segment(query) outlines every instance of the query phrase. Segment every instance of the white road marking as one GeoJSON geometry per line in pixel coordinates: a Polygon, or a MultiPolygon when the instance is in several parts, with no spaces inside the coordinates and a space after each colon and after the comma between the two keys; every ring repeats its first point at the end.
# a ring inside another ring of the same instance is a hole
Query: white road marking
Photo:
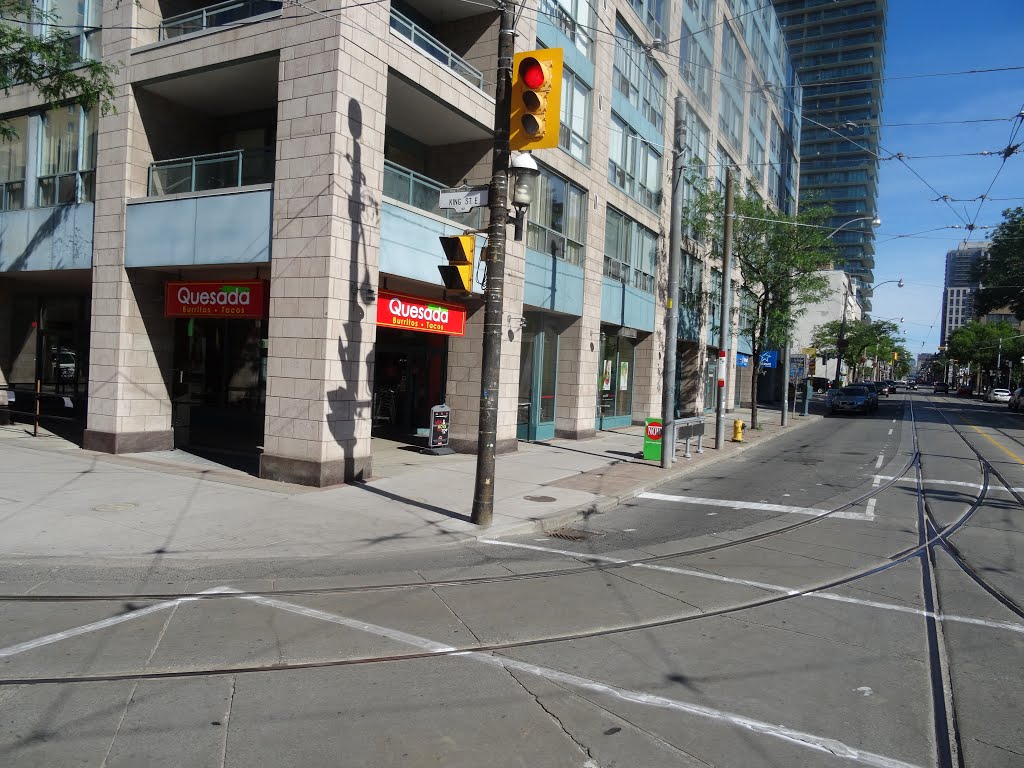
{"type": "MultiPolygon", "coordinates": [[[[968,482],[936,479],[925,479],[925,485],[942,485],[969,488],[977,490],[981,490],[982,484],[968,482]]],[[[1009,493],[1011,491],[1000,485],[989,484],[989,492],[1009,493]]],[[[915,478],[899,478],[898,482],[904,484],[916,484],[915,478]]],[[[874,477],[882,481],[886,481],[897,480],[897,478],[890,476],[875,475],[874,477]]],[[[1011,489],[1018,493],[1024,493],[1024,487],[1015,487],[1011,489]]]]}
{"type": "MultiPolygon", "coordinates": [[[[195,597],[187,597],[154,604],[141,609],[129,612],[52,634],[0,649],[0,658],[4,658],[78,636],[110,627],[138,618],[171,608],[185,602],[190,602],[200,599],[195,597]]],[[[232,591],[226,587],[216,587],[204,591],[198,594],[209,594],[232,591]]]]}
{"type": "Polygon", "coordinates": [[[862,686],[855,689],[858,692],[862,693],[863,696],[867,697],[873,695],[873,689],[867,686],[862,686]]]}
{"type": "Polygon", "coordinates": [[[890,436],[893,434],[894,428],[890,428],[888,431],[888,435],[890,436]]]}
{"type": "Polygon", "coordinates": [[[884,453],[880,453],[877,458],[875,466],[876,469],[881,467],[884,461],[884,453]]]}
{"type": "Polygon", "coordinates": [[[875,507],[877,500],[876,498],[869,498],[866,505],[865,517],[866,519],[875,520],[875,507]]]}
{"type": "MultiPolygon", "coordinates": [[[[818,516],[829,514],[829,510],[806,507],[734,500],[713,499],[707,498],[646,492],[639,494],[637,498],[665,501],[703,506],[715,506],[736,509],[748,509],[761,511],[818,516]]],[[[830,517],[836,519],[862,520],[871,520],[864,513],[843,511],[832,513],[830,517]]]]}
{"type": "MultiPolygon", "coordinates": [[[[878,768],[916,768],[912,764],[852,747],[839,741],[701,705],[635,690],[626,689],[568,673],[559,670],[485,652],[466,651],[453,656],[507,669],[525,672],[544,679],[556,681],[570,686],[638,704],[671,710],[731,724],[750,731],[786,741],[810,749],[878,768]]],[[[448,653],[454,649],[426,638],[292,603],[255,595],[244,595],[240,598],[307,617],[361,630],[373,634],[403,642],[427,652],[448,653]]]]}
{"type": "MultiPolygon", "coordinates": [[[[815,592],[803,594],[799,591],[773,584],[723,576],[709,572],[645,563],[634,563],[627,567],[644,568],[728,583],[754,587],[791,596],[827,600],[932,618],[939,620],[981,626],[1024,634],[1024,624],[985,620],[949,614],[938,614],[902,605],[869,600],[824,592],[815,592]]],[[[611,557],[498,540],[478,539],[480,543],[539,551],[547,553],[559,554],[578,559],[595,560],[621,564],[627,561],[611,557]]]]}

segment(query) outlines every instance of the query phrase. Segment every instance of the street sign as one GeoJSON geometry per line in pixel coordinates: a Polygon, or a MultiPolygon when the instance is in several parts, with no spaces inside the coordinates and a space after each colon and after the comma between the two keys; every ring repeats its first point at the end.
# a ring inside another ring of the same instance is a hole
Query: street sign
{"type": "Polygon", "coordinates": [[[802,349],[803,354],[810,356],[816,356],[817,349],[813,347],[806,347],[802,349]]]}
{"type": "Polygon", "coordinates": [[[778,361],[778,351],[774,350],[762,352],[759,359],[759,364],[761,368],[768,368],[773,369],[777,367],[778,361]]]}
{"type": "Polygon", "coordinates": [[[454,450],[448,446],[450,428],[451,410],[446,404],[440,404],[431,407],[430,412],[431,423],[427,448],[422,452],[434,455],[446,455],[453,454],[454,450]]]}
{"type": "Polygon", "coordinates": [[[489,188],[485,185],[480,186],[464,186],[459,188],[445,189],[440,190],[438,207],[442,209],[451,209],[463,214],[474,208],[487,207],[489,200],[489,188]]]}
{"type": "Polygon", "coordinates": [[[750,355],[745,354],[741,353],[737,353],[736,360],[736,368],[742,368],[749,367],[750,355]]]}
{"type": "Polygon", "coordinates": [[[645,421],[645,428],[643,450],[643,456],[644,460],[653,461],[660,461],[662,457],[662,445],[663,427],[662,420],[658,418],[647,418],[645,421]]]}

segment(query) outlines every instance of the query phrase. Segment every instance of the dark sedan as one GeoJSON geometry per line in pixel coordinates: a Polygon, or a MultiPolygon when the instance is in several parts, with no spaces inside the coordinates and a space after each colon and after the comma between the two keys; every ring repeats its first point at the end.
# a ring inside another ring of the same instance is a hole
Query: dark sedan
{"type": "Polygon", "coordinates": [[[867,413],[873,410],[871,396],[867,386],[848,386],[842,388],[831,398],[831,414],[846,413],[867,413]]]}

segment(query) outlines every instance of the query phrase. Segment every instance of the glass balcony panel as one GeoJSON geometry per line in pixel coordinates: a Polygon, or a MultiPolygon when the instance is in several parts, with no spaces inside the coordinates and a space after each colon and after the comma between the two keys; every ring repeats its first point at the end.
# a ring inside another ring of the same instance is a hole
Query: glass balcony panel
{"type": "Polygon", "coordinates": [[[195,161],[195,179],[193,191],[203,191],[227,188],[239,186],[239,170],[240,158],[237,154],[231,157],[203,159],[195,161]]]}
{"type": "Polygon", "coordinates": [[[481,72],[456,54],[448,47],[392,7],[390,21],[391,29],[419,48],[425,53],[470,82],[479,89],[483,89],[483,76],[481,72]]]}
{"type": "Polygon", "coordinates": [[[239,187],[272,182],[274,175],[274,157],[272,148],[241,150],[157,162],[150,166],[149,196],[155,196],[195,192],[239,187]]]}
{"type": "Polygon", "coordinates": [[[165,195],[192,192],[192,162],[185,162],[159,166],[151,166],[150,184],[149,195],[165,195]]]}
{"type": "Polygon", "coordinates": [[[20,181],[16,182],[9,182],[3,185],[3,210],[20,210],[24,208],[24,182],[20,181]]]}
{"type": "Polygon", "coordinates": [[[226,25],[281,8],[280,3],[272,0],[228,0],[228,1],[164,19],[160,31],[160,39],[170,39],[206,29],[226,25]]]}

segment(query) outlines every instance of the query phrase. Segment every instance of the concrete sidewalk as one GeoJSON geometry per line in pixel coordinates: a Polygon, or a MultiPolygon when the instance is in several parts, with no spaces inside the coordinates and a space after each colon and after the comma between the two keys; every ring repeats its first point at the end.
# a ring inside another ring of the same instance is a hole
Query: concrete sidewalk
{"type": "MultiPolygon", "coordinates": [[[[521,443],[517,452],[498,457],[493,525],[484,530],[470,523],[476,459],[474,455],[426,456],[397,443],[374,440],[374,479],[366,483],[317,489],[262,480],[181,451],[116,456],[85,451],[50,433],[33,438],[23,424],[0,428],[0,557],[45,557],[105,559],[222,560],[290,558],[331,558],[438,546],[484,536],[493,537],[555,529],[611,507],[684,473],[731,456],[820,418],[796,416],[785,431],[779,425],[779,411],[761,408],[763,429],[745,432],[745,443],[726,442],[722,451],[714,449],[714,417],[709,418],[704,453],[681,457],[670,471],[642,460],[643,428],[638,426],[601,432],[591,440],[521,443]]],[[[749,423],[749,410],[737,410],[726,418],[727,439],[737,418],[749,423]]]]}

